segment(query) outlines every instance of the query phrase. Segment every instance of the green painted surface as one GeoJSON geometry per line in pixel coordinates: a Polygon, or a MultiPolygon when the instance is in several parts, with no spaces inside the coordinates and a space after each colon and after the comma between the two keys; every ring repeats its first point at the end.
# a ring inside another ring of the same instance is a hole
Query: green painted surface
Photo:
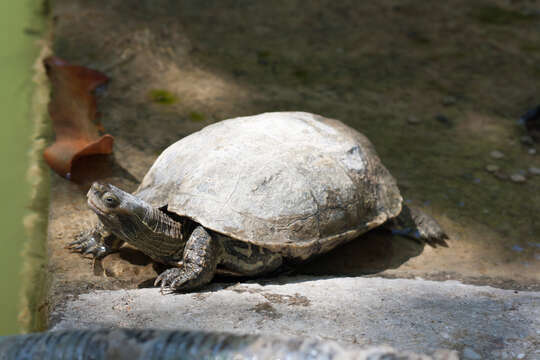
{"type": "Polygon", "coordinates": [[[22,221],[28,202],[28,192],[29,188],[26,176],[28,161],[27,154],[30,143],[31,122],[29,117],[30,99],[32,91],[32,66],[38,51],[36,43],[40,36],[39,32],[42,27],[39,14],[39,2],[32,0],[22,1],[0,1],[0,80],[1,119],[0,124],[0,162],[2,166],[0,173],[0,197],[2,201],[0,208],[0,228],[2,229],[0,237],[0,336],[20,332],[17,321],[20,292],[20,275],[22,264],[21,252],[25,239],[25,235],[22,221]]]}

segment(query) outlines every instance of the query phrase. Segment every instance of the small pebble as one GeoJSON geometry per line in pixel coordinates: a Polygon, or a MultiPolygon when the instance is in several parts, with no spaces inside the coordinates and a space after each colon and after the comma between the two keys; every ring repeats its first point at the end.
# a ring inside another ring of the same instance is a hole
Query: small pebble
{"type": "Polygon", "coordinates": [[[410,124],[417,124],[421,122],[420,119],[419,119],[415,116],[412,115],[407,118],[407,122],[410,124]]]}
{"type": "Polygon", "coordinates": [[[457,99],[455,97],[451,96],[445,96],[442,101],[443,105],[447,106],[454,105],[457,101],[457,99]]]}
{"type": "Polygon", "coordinates": [[[497,150],[494,150],[490,152],[490,156],[495,159],[502,159],[504,156],[505,155],[501,152],[497,150]]]}
{"type": "Polygon", "coordinates": [[[540,168],[538,167],[531,166],[528,170],[529,172],[530,173],[534,175],[540,175],[540,168]]]}
{"type": "Polygon", "coordinates": [[[531,136],[527,135],[523,135],[525,136],[521,136],[520,139],[521,142],[526,145],[534,145],[534,141],[531,136]]]}
{"type": "Polygon", "coordinates": [[[495,173],[494,171],[494,175],[497,179],[502,180],[506,180],[508,179],[508,175],[500,171],[496,171],[495,173]]]}
{"type": "Polygon", "coordinates": [[[521,252],[525,249],[523,248],[522,247],[518,245],[514,245],[512,248],[512,250],[517,252],[521,252]]]}
{"type": "Polygon", "coordinates": [[[510,177],[510,179],[514,182],[518,183],[522,183],[526,181],[526,177],[520,174],[516,173],[517,174],[512,174],[510,177]]]}
{"type": "Polygon", "coordinates": [[[535,148],[529,148],[528,150],[528,154],[531,155],[535,155],[537,151],[536,150],[535,148]]]}
{"type": "Polygon", "coordinates": [[[471,348],[470,347],[466,347],[463,351],[463,357],[466,359],[482,359],[482,356],[476,352],[471,348]]]}
{"type": "Polygon", "coordinates": [[[445,125],[450,127],[452,126],[452,122],[447,116],[440,114],[439,114],[435,116],[435,119],[441,123],[445,125]]]}
{"type": "Polygon", "coordinates": [[[493,173],[500,170],[500,167],[496,165],[492,164],[488,164],[490,165],[487,165],[485,169],[487,169],[485,170],[491,173],[493,173]]]}

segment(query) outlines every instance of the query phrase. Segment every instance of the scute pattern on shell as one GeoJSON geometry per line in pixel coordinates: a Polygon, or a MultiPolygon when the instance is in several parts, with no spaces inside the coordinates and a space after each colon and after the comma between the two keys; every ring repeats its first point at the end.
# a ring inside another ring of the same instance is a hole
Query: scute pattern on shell
{"type": "Polygon", "coordinates": [[[169,211],[191,218],[209,229],[231,237],[267,247],[290,257],[305,259],[314,254],[327,251],[344,241],[349,240],[399,214],[402,199],[394,179],[382,164],[369,140],[362,134],[338,121],[303,112],[276,112],[226,120],[209,126],[174,143],[161,154],[144,178],[135,194],[156,207],[167,206],[169,211]]]}

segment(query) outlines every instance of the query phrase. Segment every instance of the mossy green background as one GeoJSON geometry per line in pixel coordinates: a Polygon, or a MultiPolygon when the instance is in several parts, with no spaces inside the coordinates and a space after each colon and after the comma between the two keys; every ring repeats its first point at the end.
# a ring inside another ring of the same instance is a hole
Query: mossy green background
{"type": "Polygon", "coordinates": [[[29,117],[30,100],[32,92],[32,66],[38,51],[36,43],[39,38],[42,27],[40,16],[41,1],[29,0],[19,1],[0,1],[0,80],[1,117],[0,126],[0,156],[2,167],[0,174],[0,197],[2,201],[0,208],[0,306],[0,336],[19,332],[20,328],[17,321],[19,307],[22,260],[21,253],[25,240],[25,234],[23,226],[23,219],[28,203],[28,193],[29,187],[26,177],[30,139],[31,121],[29,117]]]}

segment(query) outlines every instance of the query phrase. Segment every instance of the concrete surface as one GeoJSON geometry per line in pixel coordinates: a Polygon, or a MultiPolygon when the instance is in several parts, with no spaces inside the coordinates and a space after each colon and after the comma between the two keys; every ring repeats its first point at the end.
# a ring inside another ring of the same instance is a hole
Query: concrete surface
{"type": "Polygon", "coordinates": [[[158,289],[152,288],[135,290],[95,291],[72,298],[52,314],[52,330],[108,327],[161,328],[165,329],[184,328],[212,331],[225,331],[243,334],[259,333],[286,336],[312,337],[363,346],[389,344],[399,350],[429,353],[442,348],[458,351],[464,359],[540,359],[540,294],[535,292],[521,292],[482,286],[465,285],[455,281],[438,282],[422,280],[367,278],[337,278],[289,277],[265,283],[242,283],[226,286],[217,283],[198,293],[161,295],[158,289]]]}

